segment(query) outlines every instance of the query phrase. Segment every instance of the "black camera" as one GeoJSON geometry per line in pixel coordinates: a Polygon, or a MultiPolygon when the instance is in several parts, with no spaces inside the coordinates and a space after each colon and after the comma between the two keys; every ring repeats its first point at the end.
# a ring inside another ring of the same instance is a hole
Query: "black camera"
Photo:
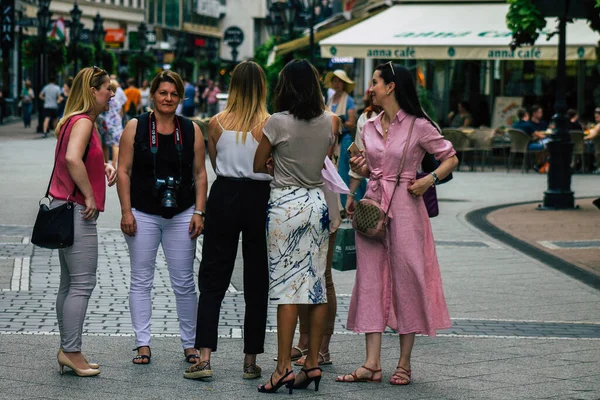
{"type": "Polygon", "coordinates": [[[177,208],[177,193],[181,184],[181,179],[176,179],[171,176],[169,176],[164,179],[156,179],[155,185],[160,195],[161,199],[161,206],[165,208],[177,208]]]}

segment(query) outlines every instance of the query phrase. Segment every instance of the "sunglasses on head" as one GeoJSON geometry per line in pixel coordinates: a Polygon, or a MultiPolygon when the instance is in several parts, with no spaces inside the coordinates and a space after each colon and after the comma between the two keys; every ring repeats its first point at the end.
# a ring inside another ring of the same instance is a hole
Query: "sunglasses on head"
{"type": "Polygon", "coordinates": [[[391,60],[385,64],[383,65],[389,65],[392,72],[395,77],[395,71],[391,60]]]}

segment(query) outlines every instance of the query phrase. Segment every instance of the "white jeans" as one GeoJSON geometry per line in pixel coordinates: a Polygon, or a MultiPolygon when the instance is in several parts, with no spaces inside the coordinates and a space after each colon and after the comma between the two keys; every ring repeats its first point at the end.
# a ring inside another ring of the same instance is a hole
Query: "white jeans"
{"type": "Polygon", "coordinates": [[[132,211],[137,223],[137,231],[134,237],[124,235],[130,252],[131,268],[129,301],[132,324],[136,337],[136,347],[150,345],[151,341],[150,331],[152,307],[151,291],[153,284],[158,247],[161,243],[166,259],[172,288],[176,299],[176,306],[179,322],[182,345],[184,349],[194,347],[195,337],[197,306],[197,298],[193,273],[193,264],[195,256],[196,241],[191,239],[188,230],[194,208],[193,206],[170,219],[166,219],[156,215],[147,214],[134,209],[132,211]]]}

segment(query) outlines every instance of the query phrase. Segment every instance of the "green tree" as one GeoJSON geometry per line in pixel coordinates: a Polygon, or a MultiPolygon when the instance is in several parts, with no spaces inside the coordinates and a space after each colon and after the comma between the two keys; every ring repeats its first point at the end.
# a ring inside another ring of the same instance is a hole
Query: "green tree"
{"type": "Polygon", "coordinates": [[[272,37],[256,49],[255,50],[255,54],[254,61],[258,63],[262,67],[265,72],[268,87],[267,104],[270,111],[271,109],[273,92],[277,83],[279,72],[284,68],[284,60],[280,57],[276,56],[271,64],[267,65],[272,51],[276,44],[276,39],[272,37]]]}
{"type": "Polygon", "coordinates": [[[24,67],[29,68],[33,67],[43,49],[43,51],[46,56],[47,61],[46,70],[55,73],[59,73],[63,71],[67,63],[66,49],[64,43],[55,39],[47,38],[43,41],[36,37],[32,37],[22,41],[22,63],[24,67]]]}
{"type": "MultiPolygon", "coordinates": [[[[506,0],[510,7],[506,17],[507,26],[513,33],[513,39],[509,46],[513,49],[522,45],[533,45],[546,26],[546,20],[542,9],[538,8],[536,0],[506,0]]],[[[591,28],[600,33],[600,0],[571,0],[573,5],[576,2],[584,8],[586,18],[591,28]]],[[[547,36],[549,37],[553,36],[553,33],[547,36]]]]}

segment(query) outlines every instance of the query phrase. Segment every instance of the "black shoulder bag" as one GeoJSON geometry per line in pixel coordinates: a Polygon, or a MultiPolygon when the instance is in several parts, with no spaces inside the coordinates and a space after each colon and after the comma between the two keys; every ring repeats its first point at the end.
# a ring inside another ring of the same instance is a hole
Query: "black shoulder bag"
{"type": "MultiPolygon", "coordinates": [[[[31,243],[42,248],[53,249],[65,248],[73,245],[74,239],[74,203],[69,199],[74,197],[78,189],[76,184],[66,203],[58,207],[51,209],[49,207],[50,202],[49,191],[56,166],[57,160],[56,156],[54,165],[45,196],[39,202],[39,211],[34,226],[31,239],[31,243]],[[46,199],[48,201],[48,205],[42,202],[46,199]]],[[[89,141],[82,159],[85,163],[89,149],[90,144],[89,141]]],[[[58,149],[60,151],[64,137],[64,132],[61,136],[58,149]]]]}

